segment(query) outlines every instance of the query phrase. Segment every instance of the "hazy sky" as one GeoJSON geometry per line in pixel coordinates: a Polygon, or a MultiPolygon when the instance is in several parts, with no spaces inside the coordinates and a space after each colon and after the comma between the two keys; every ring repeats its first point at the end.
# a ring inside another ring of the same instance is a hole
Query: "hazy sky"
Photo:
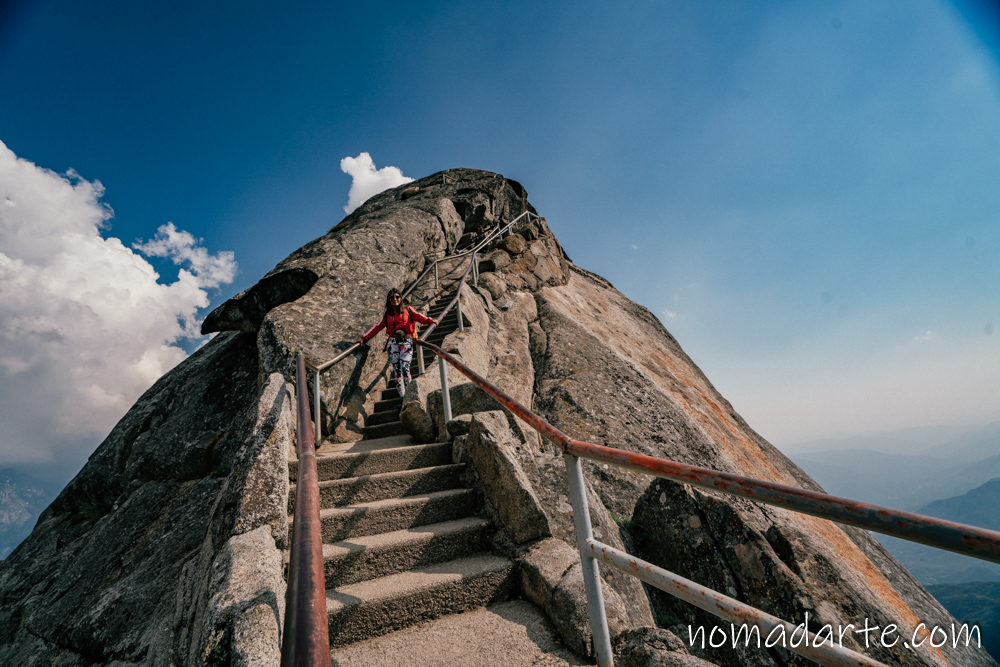
{"type": "Polygon", "coordinates": [[[254,283],[288,253],[331,228],[373,183],[392,184],[458,166],[500,172],[521,182],[575,262],[606,277],[628,296],[652,310],[750,425],[775,444],[929,424],[981,424],[1000,419],[1000,81],[998,15],[983,4],[936,1],[530,3],[260,3],[74,3],[42,1],[0,4],[0,241],[0,464],[79,465],[147,385],[201,342],[190,334],[209,308],[254,283]]]}

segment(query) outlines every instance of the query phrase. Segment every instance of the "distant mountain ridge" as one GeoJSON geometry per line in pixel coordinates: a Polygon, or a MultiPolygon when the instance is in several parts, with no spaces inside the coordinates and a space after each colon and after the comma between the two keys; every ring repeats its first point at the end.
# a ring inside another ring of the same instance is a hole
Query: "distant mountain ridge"
{"type": "Polygon", "coordinates": [[[793,459],[829,493],[871,503],[908,511],[915,511],[933,501],[958,496],[991,480],[1000,476],[1000,452],[980,460],[956,462],[952,459],[923,454],[907,455],[865,450],[828,450],[794,455],[793,459]]]}
{"type": "Polygon", "coordinates": [[[1000,530],[1000,483],[1000,478],[995,478],[963,495],[933,502],[921,508],[919,513],[953,521],[969,524],[993,530],[1000,530]]]}
{"type": "Polygon", "coordinates": [[[0,559],[4,558],[30,533],[39,514],[54,496],[41,481],[12,469],[1,469],[0,474],[0,559]]]}
{"type": "Polygon", "coordinates": [[[989,457],[1000,452],[1000,421],[976,427],[967,427],[951,425],[903,428],[884,432],[860,434],[838,438],[828,438],[782,444],[779,449],[794,459],[798,456],[824,451],[866,450],[889,454],[924,455],[950,459],[956,462],[965,462],[989,457]]]}
{"type": "MultiPolygon", "coordinates": [[[[885,433],[815,441],[788,446],[792,458],[830,494],[996,530],[1000,528],[1000,512],[996,509],[1000,500],[1000,421],[980,428],[935,427],[906,429],[885,433]],[[809,451],[808,446],[820,446],[826,449],[809,451]]],[[[892,537],[877,535],[877,539],[924,585],[1000,581],[1000,565],[970,558],[892,537]]]]}
{"type": "MultiPolygon", "coordinates": [[[[1000,565],[885,536],[878,536],[879,541],[925,585],[940,584],[965,584],[991,582],[1000,582],[1000,565]]],[[[1000,501],[1000,478],[995,478],[962,495],[933,502],[918,509],[918,513],[994,530],[1000,529],[1000,512],[997,508],[1000,501]]]]}

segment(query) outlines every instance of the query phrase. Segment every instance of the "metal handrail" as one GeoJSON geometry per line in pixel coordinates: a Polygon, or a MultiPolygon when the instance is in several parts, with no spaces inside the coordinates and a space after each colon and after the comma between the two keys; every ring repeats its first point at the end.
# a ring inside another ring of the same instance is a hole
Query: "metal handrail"
{"type": "Polygon", "coordinates": [[[281,667],[327,667],[331,664],[324,575],[316,452],[311,430],[304,354],[299,353],[296,360],[298,465],[296,479],[295,507],[292,531],[281,656],[281,667]]]}
{"type": "MultiPolygon", "coordinates": [[[[466,282],[470,269],[473,271],[474,281],[478,280],[478,272],[477,253],[497,238],[502,237],[505,232],[512,233],[513,228],[523,219],[530,221],[533,217],[537,219],[541,217],[530,211],[526,210],[511,221],[493,231],[472,248],[454,255],[437,260],[432,264],[435,268],[438,262],[447,259],[452,259],[472,253],[472,259],[458,282],[458,287],[455,291],[455,295],[442,311],[437,318],[439,322],[448,314],[453,306],[458,305],[457,317],[459,330],[463,330],[461,307],[459,299],[462,287],[466,282]]],[[[442,362],[440,370],[442,386],[447,394],[447,374],[442,362]]],[[[427,268],[411,285],[404,294],[408,294],[429,271],[431,267],[427,268]]],[[[418,348],[418,366],[421,373],[425,371],[422,348],[418,348]]],[[[419,339],[424,341],[437,325],[433,324],[427,328],[419,339]]],[[[446,404],[446,414],[450,414],[450,405],[446,404]]]]}
{"type": "MultiPolygon", "coordinates": [[[[556,428],[435,345],[418,339],[418,345],[426,347],[439,356],[442,367],[446,361],[512,412],[560,447],[566,460],[568,478],[596,653],[600,667],[613,665],[609,636],[597,566],[598,559],[715,615],[735,623],[751,622],[763,632],[769,632],[780,625],[790,632],[795,627],[784,621],[593,539],[580,457],[737,496],[982,559],[1000,564],[1000,532],[868,504],[808,490],[676,462],[576,440],[556,428]]],[[[816,645],[813,634],[808,632],[809,640],[788,649],[825,665],[886,666],[864,655],[839,646],[816,645]]],[[[443,396],[446,407],[450,402],[443,396]]]]}
{"type": "Polygon", "coordinates": [[[531,221],[532,217],[537,218],[541,218],[538,215],[526,210],[508,223],[494,230],[478,243],[474,246],[434,260],[426,266],[424,270],[406,289],[402,294],[403,298],[409,295],[419,282],[428,275],[430,271],[436,267],[438,263],[448,260],[452,260],[477,252],[497,238],[509,231],[523,219],[531,221]]]}

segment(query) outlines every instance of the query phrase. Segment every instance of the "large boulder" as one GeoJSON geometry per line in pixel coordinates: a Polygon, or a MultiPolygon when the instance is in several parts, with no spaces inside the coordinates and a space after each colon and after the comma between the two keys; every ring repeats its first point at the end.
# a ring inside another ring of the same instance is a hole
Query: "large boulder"
{"type": "Polygon", "coordinates": [[[516,437],[508,424],[507,417],[502,411],[476,413],[471,419],[465,449],[468,458],[481,479],[487,497],[492,504],[503,526],[514,542],[520,544],[546,537],[551,534],[548,519],[534,491],[515,454],[522,444],[516,437]]]}
{"type": "Polygon", "coordinates": [[[615,648],[615,664],[619,667],[713,667],[714,664],[689,654],[682,640],[668,630],[648,627],[632,630],[619,636],[615,648]]]}
{"type": "MultiPolygon", "coordinates": [[[[545,611],[567,645],[580,655],[595,656],[586,595],[579,551],[559,539],[546,539],[535,544],[520,560],[521,584],[523,595],[545,611]]],[[[628,631],[630,627],[629,614],[625,603],[615,590],[602,580],[602,590],[610,634],[616,637],[628,631]]]]}

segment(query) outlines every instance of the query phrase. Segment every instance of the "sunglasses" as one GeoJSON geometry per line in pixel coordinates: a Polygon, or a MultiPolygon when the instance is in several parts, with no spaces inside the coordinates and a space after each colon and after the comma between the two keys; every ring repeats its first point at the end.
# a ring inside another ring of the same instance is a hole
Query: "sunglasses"
{"type": "Polygon", "coordinates": [[[391,300],[401,300],[401,295],[392,295],[388,298],[391,300]]]}

